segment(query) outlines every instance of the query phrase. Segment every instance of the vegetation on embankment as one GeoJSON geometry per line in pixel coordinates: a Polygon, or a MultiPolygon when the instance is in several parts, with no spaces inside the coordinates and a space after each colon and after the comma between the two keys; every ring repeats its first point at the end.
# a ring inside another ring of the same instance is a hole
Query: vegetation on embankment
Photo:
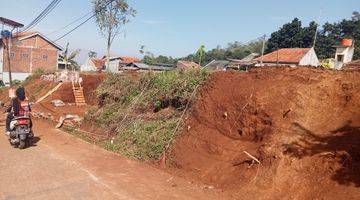
{"type": "Polygon", "coordinates": [[[109,140],[107,140],[101,144],[107,149],[138,160],[149,160],[158,159],[162,154],[166,148],[176,136],[175,130],[181,119],[182,114],[192,97],[196,88],[205,81],[209,74],[206,70],[190,70],[188,71],[175,71],[159,73],[148,73],[132,75],[125,75],[109,74],[105,80],[97,89],[97,95],[100,101],[99,107],[93,108],[88,111],[86,115],[86,120],[101,127],[111,135],[109,140]]]}

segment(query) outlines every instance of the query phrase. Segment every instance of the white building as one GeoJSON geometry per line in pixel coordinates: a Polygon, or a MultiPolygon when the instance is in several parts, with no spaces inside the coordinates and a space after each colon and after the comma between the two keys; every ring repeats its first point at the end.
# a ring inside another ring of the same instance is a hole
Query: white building
{"type": "Polygon", "coordinates": [[[318,58],[314,49],[315,48],[283,48],[255,59],[258,63],[256,66],[273,66],[284,65],[296,67],[297,66],[314,66],[316,67],[320,65],[320,62],[318,58]]]}
{"type": "Polygon", "coordinates": [[[352,61],[355,49],[353,40],[349,39],[344,39],[341,44],[342,45],[335,46],[336,48],[335,58],[334,69],[341,69],[344,65],[345,64],[349,63],[352,61]]]}
{"type": "Polygon", "coordinates": [[[106,57],[103,58],[105,62],[107,72],[108,71],[114,73],[120,73],[122,70],[122,68],[131,63],[141,62],[140,61],[138,58],[129,57],[125,56],[118,56],[116,57],[110,57],[109,67],[108,65],[107,67],[106,58],[106,57]]]}
{"type": "Polygon", "coordinates": [[[105,70],[105,60],[101,59],[92,58],[88,58],[85,62],[85,63],[80,66],[80,71],[85,72],[92,72],[105,70]]]}

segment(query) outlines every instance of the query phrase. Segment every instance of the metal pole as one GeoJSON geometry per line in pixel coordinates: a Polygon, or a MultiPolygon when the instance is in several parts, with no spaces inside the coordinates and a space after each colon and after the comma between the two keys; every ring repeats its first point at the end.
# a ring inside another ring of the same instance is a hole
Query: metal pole
{"type": "Polygon", "coordinates": [[[7,52],[8,66],[9,80],[9,84],[11,88],[12,86],[12,80],[11,65],[11,60],[10,56],[11,48],[10,46],[11,42],[11,37],[7,38],[7,52]]]}
{"type": "Polygon", "coordinates": [[[313,46],[311,47],[315,48],[317,39],[318,29],[320,25],[318,24],[320,24],[320,20],[322,12],[322,8],[320,11],[320,13],[318,19],[316,28],[314,37],[313,46]]]}
{"type": "Polygon", "coordinates": [[[263,59],[265,47],[266,35],[267,34],[264,34],[263,39],[262,49],[261,56],[260,66],[263,66],[263,59]]]}

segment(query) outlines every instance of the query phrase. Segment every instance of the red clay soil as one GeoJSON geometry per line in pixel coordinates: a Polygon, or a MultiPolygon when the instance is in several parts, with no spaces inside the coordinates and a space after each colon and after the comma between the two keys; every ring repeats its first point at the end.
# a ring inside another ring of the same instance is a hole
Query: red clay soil
{"type": "Polygon", "coordinates": [[[360,60],[355,60],[345,65],[346,66],[342,69],[347,70],[359,70],[360,68],[360,60]]]}
{"type": "Polygon", "coordinates": [[[172,153],[174,173],[214,186],[232,194],[234,199],[360,199],[360,71],[335,71],[307,68],[268,67],[255,69],[249,72],[217,72],[211,75],[210,80],[201,90],[199,98],[193,106],[189,116],[186,120],[185,129],[182,135],[175,142],[172,153]],[[245,152],[257,158],[261,165],[249,156],[245,152]]]}
{"type": "Polygon", "coordinates": [[[87,104],[92,105],[96,105],[98,104],[98,100],[96,94],[96,90],[99,85],[103,82],[106,77],[106,75],[104,74],[100,74],[82,74],[81,76],[83,79],[83,81],[82,85],[84,89],[85,101],[86,99],[87,104]]]}
{"type": "MultiPolygon", "coordinates": [[[[90,105],[96,105],[98,101],[96,95],[96,90],[97,88],[105,78],[105,74],[82,74],[81,76],[83,79],[82,85],[86,102],[90,105]]],[[[63,85],[55,92],[50,96],[43,101],[46,102],[50,102],[53,100],[57,99],[61,100],[65,103],[75,103],[75,99],[72,88],[72,84],[70,83],[63,83],[63,85]]]]}
{"type": "MultiPolygon", "coordinates": [[[[68,105],[64,107],[60,107],[56,108],[51,103],[52,100],[58,99],[62,101],[67,104],[75,104],[75,98],[72,89],[72,83],[63,83],[63,85],[55,92],[40,103],[33,105],[33,111],[40,112],[46,115],[52,115],[56,120],[63,116],[67,114],[79,115],[79,116],[83,117],[85,113],[89,106],[82,106],[68,105]]],[[[81,74],[83,81],[82,85],[84,90],[85,99],[88,105],[96,105],[98,101],[96,95],[95,91],[97,88],[105,78],[106,74],[81,74]]],[[[39,78],[28,83],[25,87],[27,95],[31,102],[36,102],[35,101],[43,96],[57,85],[58,83],[48,81],[44,81],[39,78]]],[[[3,89],[5,90],[0,90],[0,101],[7,103],[9,102],[8,93],[8,89],[3,89]]]]}
{"type": "MultiPolygon", "coordinates": [[[[57,119],[67,114],[79,115],[79,116],[83,117],[85,113],[89,106],[82,106],[68,105],[64,107],[60,107],[56,108],[50,102],[56,99],[62,100],[65,104],[75,104],[75,98],[73,92],[71,83],[63,83],[63,85],[55,92],[43,101],[40,103],[34,106],[34,109],[39,112],[48,113],[53,115],[57,119]]],[[[82,74],[83,82],[82,84],[84,92],[85,100],[88,105],[96,105],[97,103],[96,90],[97,88],[105,78],[105,74],[82,74]]],[[[45,93],[51,89],[47,89],[45,93]]],[[[37,96],[40,97],[42,96],[37,96]]]]}

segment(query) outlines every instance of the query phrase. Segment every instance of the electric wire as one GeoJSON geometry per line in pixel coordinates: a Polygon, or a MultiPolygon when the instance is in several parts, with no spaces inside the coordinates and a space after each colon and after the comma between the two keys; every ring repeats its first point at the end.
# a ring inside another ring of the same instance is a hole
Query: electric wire
{"type": "Polygon", "coordinates": [[[41,22],[49,13],[53,11],[53,9],[62,1],[60,0],[54,0],[38,15],[32,22],[22,29],[21,30],[20,32],[24,32],[29,30],[31,29],[41,22]]]}

